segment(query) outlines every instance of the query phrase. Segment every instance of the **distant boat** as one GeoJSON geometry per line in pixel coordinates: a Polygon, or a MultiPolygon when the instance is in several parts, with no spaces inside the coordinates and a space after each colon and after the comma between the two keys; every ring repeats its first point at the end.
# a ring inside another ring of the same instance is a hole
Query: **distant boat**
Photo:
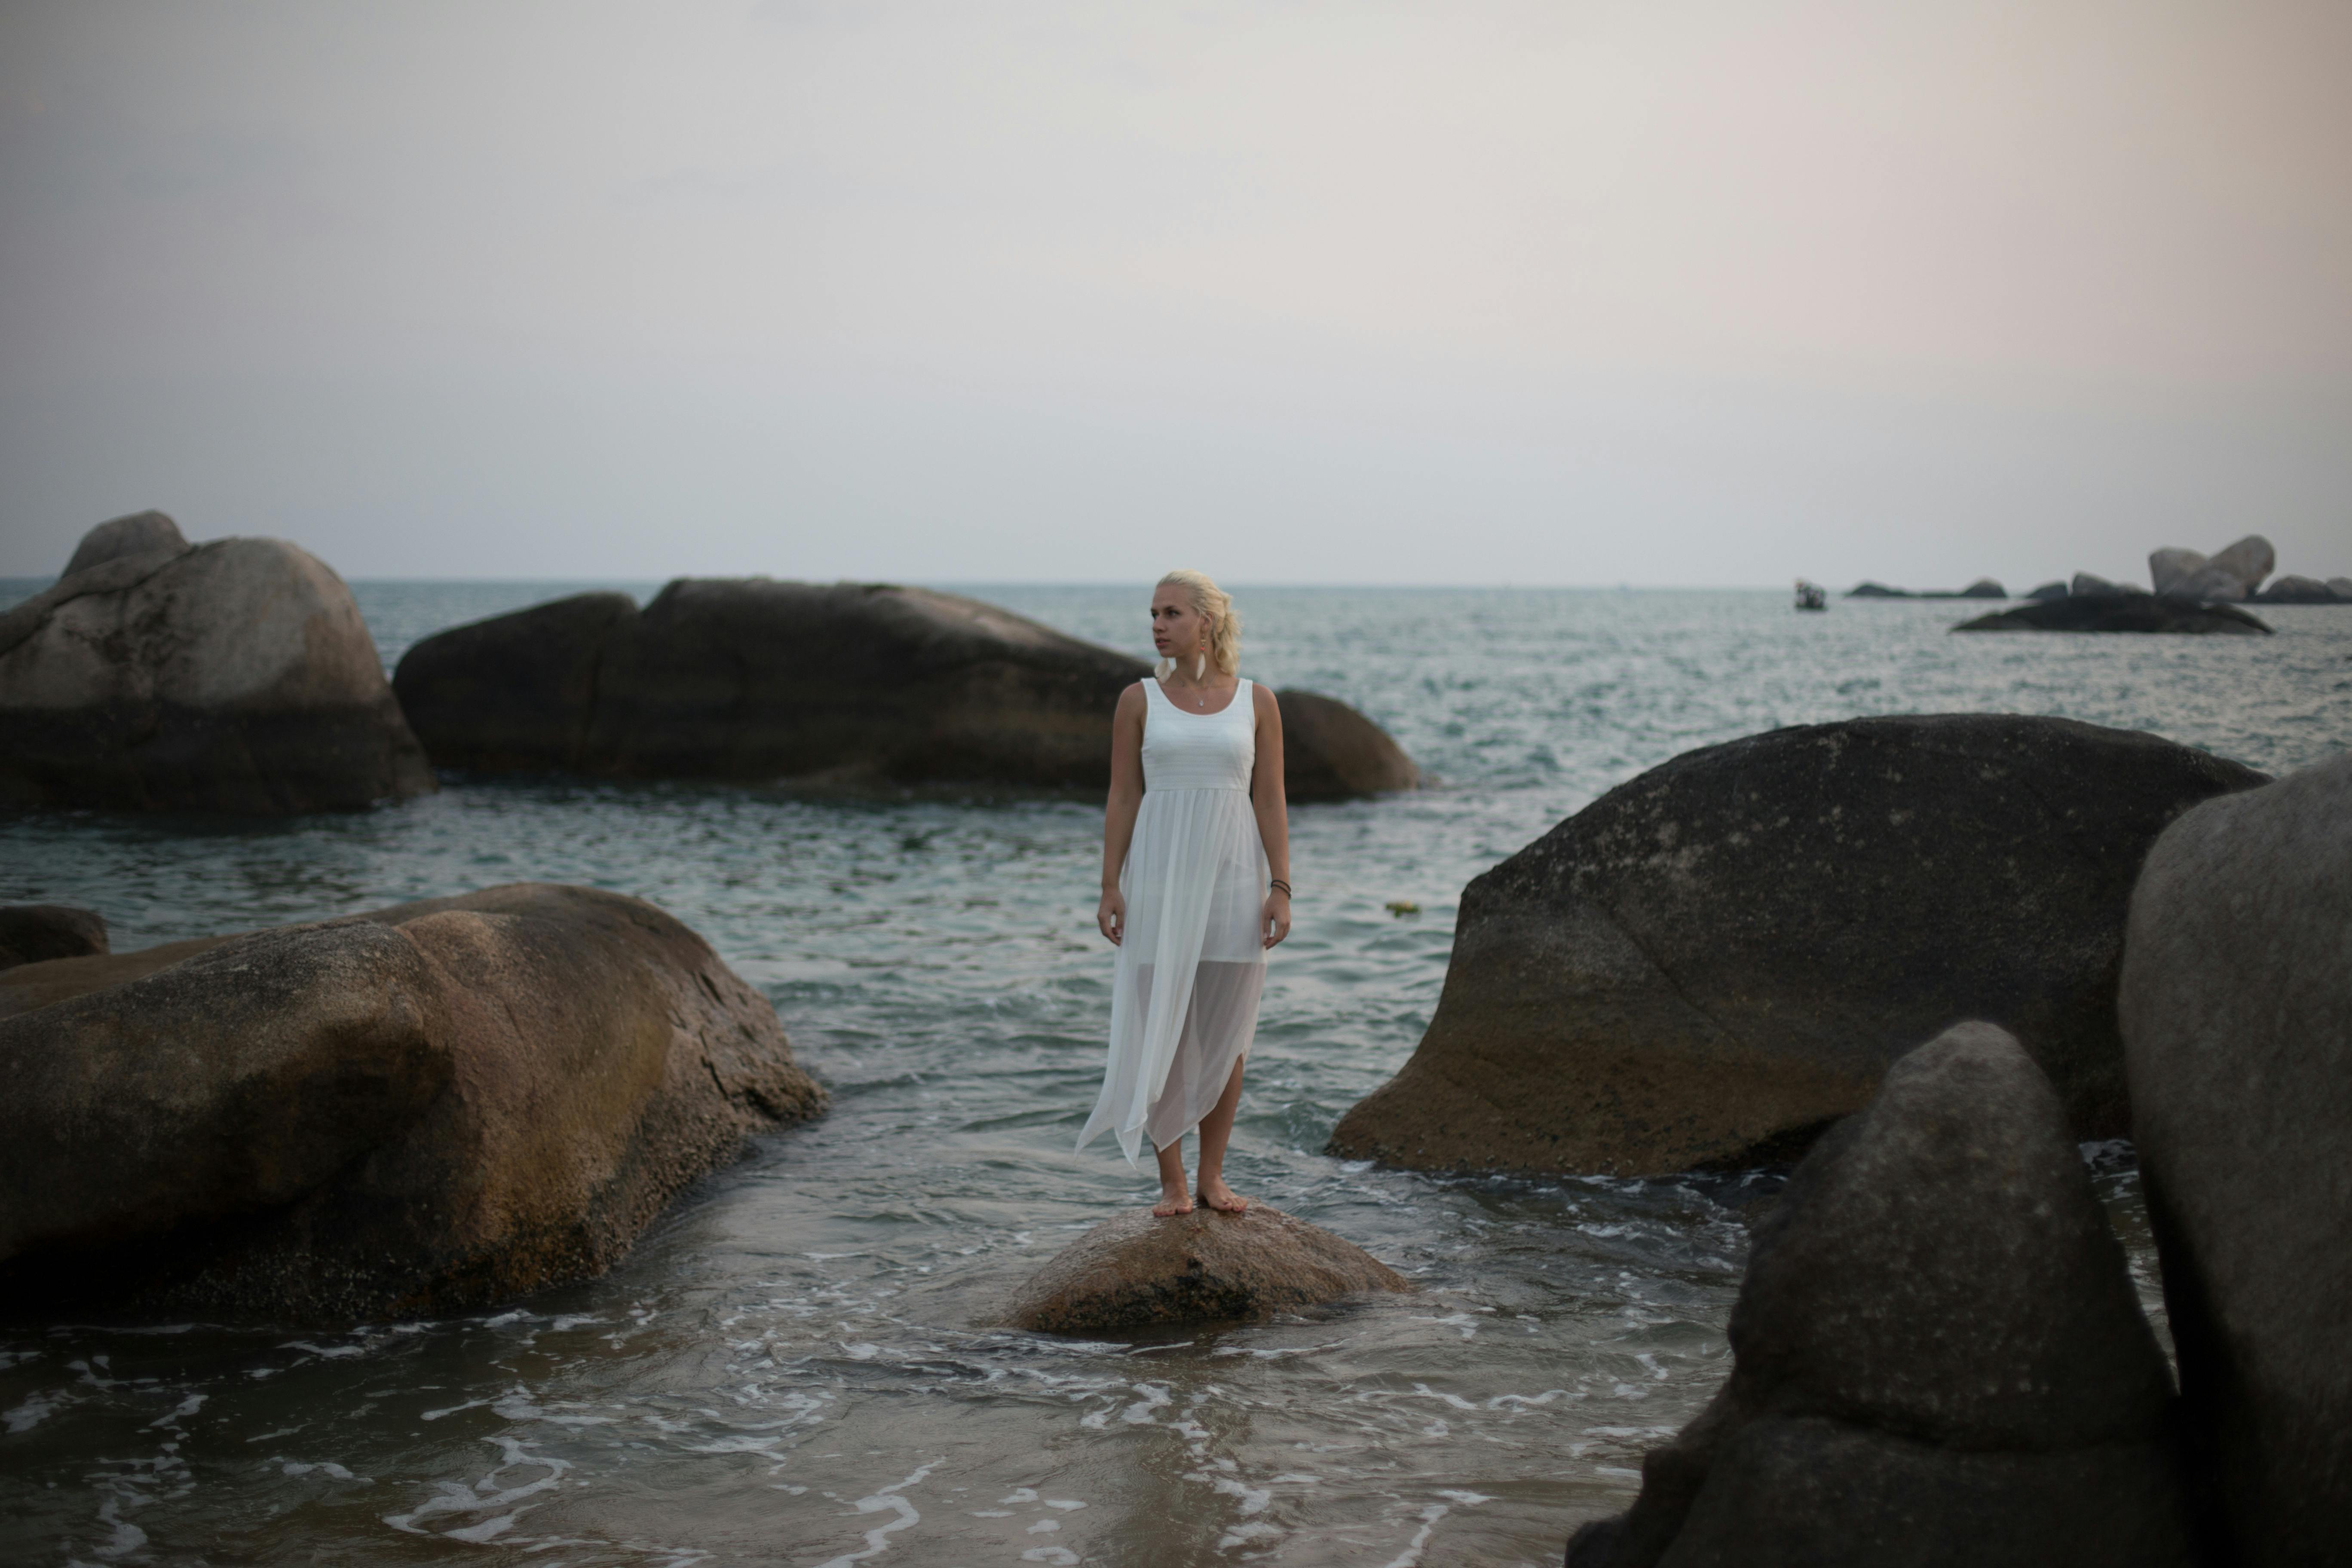
{"type": "Polygon", "coordinates": [[[1827,605],[1827,590],[1822,585],[1799,578],[1795,584],[1795,609],[1801,611],[1825,611],[1827,605]]]}

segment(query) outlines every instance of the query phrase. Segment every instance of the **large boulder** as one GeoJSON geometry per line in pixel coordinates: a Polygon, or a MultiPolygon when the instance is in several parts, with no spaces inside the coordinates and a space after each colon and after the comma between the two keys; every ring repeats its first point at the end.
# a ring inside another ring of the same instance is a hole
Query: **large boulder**
{"type": "MultiPolygon", "coordinates": [[[[2275,552],[2269,540],[2260,535],[2247,535],[2210,558],[2203,571],[2221,574],[2234,583],[2238,590],[2234,596],[2242,598],[2256,591],[2275,568],[2275,552]]],[[[2203,573],[2191,575],[2192,586],[2203,573]]]]}
{"type": "Polygon", "coordinates": [[[2326,584],[2342,602],[2352,603],[2352,576],[2335,576],[2327,579],[2326,584]]]}
{"type": "Polygon", "coordinates": [[[1758,1232],[1729,1331],[1735,1367],[1720,1394],[1672,1442],[1646,1458],[1641,1496],[1628,1514],[1581,1528],[1567,1550],[1568,1568],[1797,1568],[1997,1563],[2059,1568],[2142,1568],[2189,1562],[2175,1465],[2163,1436],[2171,1381],[2057,1096],[2024,1048],[1995,1026],[1964,1022],[1895,1063],[1870,1107],[1832,1131],[1806,1159],[1758,1232]]]}
{"type": "MultiPolygon", "coordinates": [[[[1145,663],[971,598],[893,585],[677,579],[641,610],[623,595],[585,595],[452,629],[417,642],[400,661],[394,683],[410,720],[436,764],[477,772],[572,770],[611,776],[803,780],[846,784],[974,782],[1093,789],[1108,785],[1110,720],[1120,689],[1149,673],[1145,663]]],[[[1281,691],[1290,797],[1315,800],[1413,787],[1419,777],[1409,757],[1368,718],[1326,697],[1281,691]]]]}
{"type": "Polygon", "coordinates": [[[2119,1003],[2134,1127],[2162,1269],[2196,1470],[2215,1479],[2208,1509],[2221,1540],[2214,1560],[2259,1564],[2341,1562],[2352,1535],[2352,1254],[2346,1238],[2352,1208],[2352,756],[2339,757],[2251,793],[2210,802],[2187,814],[2157,841],[2132,901],[2119,1003]]]}
{"type": "Polygon", "coordinates": [[[2167,547],[2152,552],[2148,559],[2151,580],[2155,592],[2160,595],[2176,595],[2192,579],[2207,566],[2209,558],[2200,552],[2179,547],[2167,547]]]}
{"type": "MultiPolygon", "coordinates": [[[[2340,593],[2327,582],[2289,573],[2278,576],[2252,597],[2262,603],[2308,604],[2334,604],[2352,602],[2352,591],[2340,593]]],[[[2347,582],[2347,589],[2352,590],[2352,582],[2347,582]]]]}
{"type": "Polygon", "coordinates": [[[152,510],[110,520],[87,531],[64,572],[67,577],[117,558],[159,552],[178,555],[190,548],[174,520],[163,512],[152,510]]]}
{"type": "Polygon", "coordinates": [[[2000,581],[1988,578],[1979,578],[1954,596],[1964,598],[2005,599],[2010,597],[2000,581]]]}
{"type": "Polygon", "coordinates": [[[1260,1203],[1237,1216],[1201,1207],[1185,1215],[1127,1215],[1097,1225],[1050,1260],[1016,1295],[1007,1313],[1010,1325],[1032,1331],[1070,1334],[1124,1332],[1178,1323],[1261,1319],[1360,1295],[1411,1290],[1405,1279],[1349,1242],[1260,1203]]]}
{"type": "Polygon", "coordinates": [[[217,811],[255,816],[355,807],[435,789],[434,773],[386,683],[376,648],[345,584],[324,564],[290,543],[268,539],[224,539],[189,549],[159,513],[100,526],[75,558],[99,557],[0,616],[0,809],[55,806],[217,811]]]}
{"type": "Polygon", "coordinates": [[[1685,753],[1620,786],[1466,886],[1444,989],[1423,1040],[1401,1072],[1339,1121],[1330,1152],[1420,1168],[1657,1173],[1789,1159],[1827,1123],[1866,1104],[1887,1065],[1957,1018],[1987,1018],[2016,1032],[2052,1078],[2083,1137],[2120,1135],[2129,1127],[2114,1008],[2126,906],[2146,848],[2179,813],[2214,795],[2263,783],[2263,774],[2156,737],[2055,719],[1965,714],[1876,718],[1782,730],[1685,753]]]}
{"type": "Polygon", "coordinates": [[[684,1186],[738,1156],[751,1135],[818,1111],[824,1094],[795,1065],[772,1010],[687,928],[649,903],[590,889],[520,884],[359,916],[131,953],[24,965],[1,978],[0,1038],[0,1300],[15,1321],[65,1312],[336,1322],[460,1310],[604,1270],[684,1186]]]}
{"type": "Polygon", "coordinates": [[[2147,592],[2131,585],[2116,584],[2096,574],[2084,572],[2076,572],[2069,583],[2069,595],[2076,597],[2098,597],[2120,595],[2144,595],[2147,592]]]}
{"type": "Polygon", "coordinates": [[[2063,581],[2053,581],[2040,585],[2030,591],[2025,596],[2028,600],[2036,602],[2063,599],[2069,595],[2070,591],[2068,584],[2063,581]]]}
{"type": "Polygon", "coordinates": [[[93,911],[60,905],[19,905],[0,907],[0,971],[49,959],[108,953],[110,947],[106,921],[93,911]]]}
{"type": "Polygon", "coordinates": [[[1952,628],[1961,632],[2022,631],[2248,635],[2269,635],[2273,629],[2252,615],[2230,604],[2202,603],[2174,596],[2160,597],[2137,592],[2084,593],[2078,591],[2063,599],[2031,603],[1971,619],[1952,628]]]}

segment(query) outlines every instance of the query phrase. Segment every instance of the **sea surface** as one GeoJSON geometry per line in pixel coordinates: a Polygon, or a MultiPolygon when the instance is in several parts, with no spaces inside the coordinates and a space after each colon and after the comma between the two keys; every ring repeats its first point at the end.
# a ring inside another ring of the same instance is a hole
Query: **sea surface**
{"type": "MultiPolygon", "coordinates": [[[[591,884],[652,899],[690,923],[769,997],[834,1107],[688,1194],[611,1275],[472,1316],[320,1333],[173,1323],[0,1333],[0,1561],[33,1563],[878,1564],[1553,1563],[1574,1526],[1631,1501],[1642,1453],[1685,1422],[1727,1371],[1724,1330],[1769,1172],[1674,1181],[1446,1179],[1332,1160],[1319,1151],[1336,1119],[1409,1056],[1438,997],[1463,883],[1619,783],[1683,751],[1772,727],[1875,713],[1998,709],[2147,730],[2274,772],[2312,763],[2352,744],[2352,610],[2264,605],[2275,638],[1948,635],[1971,604],[1844,601],[1800,616],[1780,592],[1270,590],[1242,591],[1246,674],[1340,696],[1382,722],[1433,776],[1419,794],[1294,810],[1297,933],[1275,955],[1229,1173],[1237,1187],[1355,1240],[1414,1279],[1419,1295],[1259,1326],[1102,1343],[1037,1337],[991,1325],[1004,1293],[1087,1226],[1154,1192],[1112,1149],[1070,1150],[1100,1078],[1112,956],[1093,931],[1100,812],[1082,800],[990,795],[807,799],[787,789],[549,782],[474,784],[364,814],[274,824],[52,814],[0,820],[0,900],[84,903],[110,919],[117,948],[320,917],[527,878],[591,884]]],[[[386,662],[440,626],[604,584],[356,583],[386,662]]],[[[1140,590],[1000,585],[967,590],[1086,637],[1148,652],[1140,590]]],[[[2157,1279],[2127,1147],[2085,1151],[2154,1313],[2157,1279]]]]}

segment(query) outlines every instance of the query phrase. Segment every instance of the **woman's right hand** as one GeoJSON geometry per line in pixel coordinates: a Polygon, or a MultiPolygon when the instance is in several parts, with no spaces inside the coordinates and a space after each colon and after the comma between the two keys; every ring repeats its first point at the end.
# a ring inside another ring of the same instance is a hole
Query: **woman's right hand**
{"type": "Polygon", "coordinates": [[[1104,892],[1097,910],[1097,925],[1103,935],[1116,946],[1121,943],[1124,926],[1125,907],[1122,894],[1115,889],[1104,892]]]}

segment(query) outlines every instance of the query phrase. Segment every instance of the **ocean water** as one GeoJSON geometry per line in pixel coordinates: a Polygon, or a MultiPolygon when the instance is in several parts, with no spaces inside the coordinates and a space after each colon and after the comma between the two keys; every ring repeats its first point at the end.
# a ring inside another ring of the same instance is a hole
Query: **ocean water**
{"type": "MultiPolygon", "coordinates": [[[[1050,1340],[992,1326],[1003,1295],[1088,1225],[1153,1193],[1112,1151],[1069,1149],[1098,1082],[1111,955],[1091,929],[1100,816],[1084,801],[990,795],[813,800],[782,789],[546,782],[467,785],[376,812],[274,825],[54,814],[0,820],[0,900],[78,901],[104,912],[120,947],[350,911],[525,878],[596,884],[652,899],[692,924],[772,1001],[834,1109],[689,1194],[611,1275],[472,1316],[321,1334],[178,1323],[0,1333],[0,1560],[37,1563],[1551,1563],[1575,1525],[1630,1502],[1641,1454],[1695,1414],[1727,1370],[1723,1331],[1769,1172],[1660,1182],[1433,1178],[1325,1158],[1332,1122],[1409,1056],[1439,994],[1462,884],[1613,784],[1684,750],[1775,726],[1872,713],[2000,709],[2148,730],[2278,772],[2352,745],[2352,610],[2266,605],[2273,639],[1949,636],[1968,605],[1848,601],[1801,616],[1780,593],[1257,590],[1242,593],[1248,674],[1341,696],[1384,723],[1435,778],[1418,795],[1294,810],[1297,934],[1276,954],[1229,1173],[1237,1187],[1357,1241],[1413,1279],[1419,1295],[1256,1326],[1108,1343],[1050,1340]]],[[[388,663],[430,630],[590,584],[355,584],[388,663]]],[[[1146,652],[1139,591],[1000,585],[972,592],[1082,636],[1146,652]]],[[[2088,1152],[2152,1312],[2157,1279],[2127,1149],[2088,1152]]]]}

